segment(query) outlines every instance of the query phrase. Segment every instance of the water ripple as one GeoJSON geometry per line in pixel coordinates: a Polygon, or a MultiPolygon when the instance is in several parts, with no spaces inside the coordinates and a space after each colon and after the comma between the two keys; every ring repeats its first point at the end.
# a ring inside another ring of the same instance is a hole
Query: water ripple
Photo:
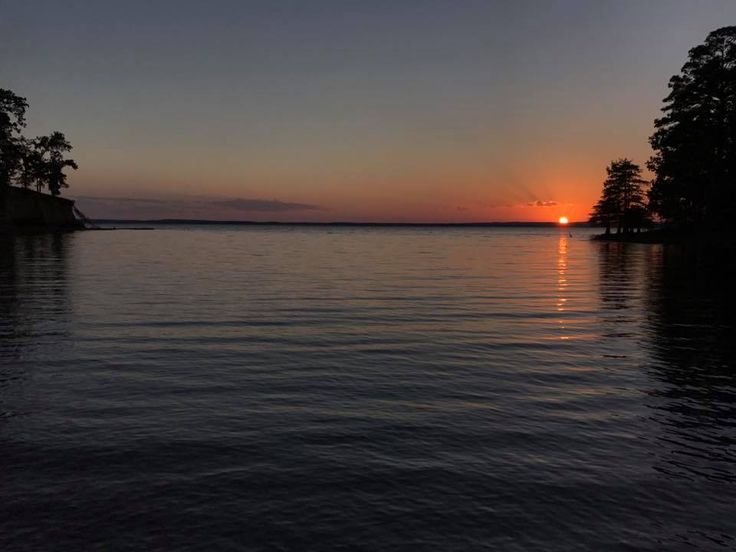
{"type": "Polygon", "coordinates": [[[591,243],[582,230],[575,237],[550,229],[163,227],[152,233],[104,232],[22,237],[0,242],[0,491],[0,546],[4,550],[510,550],[730,550],[736,548],[736,344],[731,278],[721,265],[672,247],[591,243]]]}

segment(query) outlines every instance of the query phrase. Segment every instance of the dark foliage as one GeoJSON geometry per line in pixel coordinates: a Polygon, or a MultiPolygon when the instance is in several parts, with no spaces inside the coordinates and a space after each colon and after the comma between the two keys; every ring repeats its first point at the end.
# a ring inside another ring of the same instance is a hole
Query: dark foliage
{"type": "Polygon", "coordinates": [[[641,168],[629,159],[623,158],[614,161],[606,168],[607,177],[604,182],[601,198],[594,207],[590,217],[590,222],[606,227],[606,233],[610,233],[611,227],[615,225],[618,233],[628,234],[647,226],[649,222],[645,195],[643,187],[647,182],[641,178],[641,168]]]}
{"type": "Polygon", "coordinates": [[[25,99],[16,95],[9,90],[0,89],[0,188],[8,186],[19,170],[27,145],[25,140],[20,133],[25,126],[25,113],[28,105],[25,99]]]}
{"type": "Polygon", "coordinates": [[[664,100],[663,116],[655,121],[655,131],[649,140],[655,153],[647,165],[656,175],[649,195],[652,210],[665,222],[675,226],[724,228],[731,224],[736,213],[736,26],[720,28],[709,34],[704,43],[690,50],[689,57],[680,74],[672,77],[669,83],[670,93],[664,100]]]}
{"type": "Polygon", "coordinates": [[[68,167],[74,169],[79,168],[74,160],[64,158],[64,154],[70,151],[72,147],[62,132],[53,132],[47,136],[41,136],[34,139],[27,139],[20,133],[25,126],[25,115],[28,105],[25,99],[16,95],[10,90],[0,89],[0,188],[14,184],[24,187],[35,186],[39,192],[45,188],[53,195],[59,195],[62,188],[68,187],[64,170],[68,167]]]}

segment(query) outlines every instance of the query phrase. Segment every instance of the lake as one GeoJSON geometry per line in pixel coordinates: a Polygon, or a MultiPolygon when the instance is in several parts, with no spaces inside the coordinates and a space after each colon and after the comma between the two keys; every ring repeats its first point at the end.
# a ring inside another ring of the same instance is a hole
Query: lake
{"type": "Polygon", "coordinates": [[[161,226],[152,231],[126,230],[4,238],[0,245],[0,540],[1,550],[356,550],[507,551],[731,550],[736,549],[736,307],[729,270],[718,258],[672,246],[591,242],[587,229],[515,228],[223,226],[161,226]]]}

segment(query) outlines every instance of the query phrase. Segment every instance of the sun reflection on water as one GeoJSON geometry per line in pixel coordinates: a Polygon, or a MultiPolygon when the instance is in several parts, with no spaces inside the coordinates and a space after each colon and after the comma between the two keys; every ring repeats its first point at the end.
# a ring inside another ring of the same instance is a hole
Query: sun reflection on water
{"type": "MultiPolygon", "coordinates": [[[[568,280],[567,276],[568,260],[568,236],[564,233],[560,235],[558,246],[557,269],[557,293],[556,308],[559,315],[558,324],[563,333],[567,333],[566,321],[564,315],[566,309],[568,280]]],[[[561,335],[560,340],[566,340],[570,339],[570,335],[561,335]]]]}

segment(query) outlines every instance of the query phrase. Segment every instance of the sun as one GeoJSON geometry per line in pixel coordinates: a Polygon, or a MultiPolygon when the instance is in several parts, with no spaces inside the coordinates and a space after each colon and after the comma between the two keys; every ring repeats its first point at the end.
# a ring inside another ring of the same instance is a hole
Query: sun
{"type": "Polygon", "coordinates": [[[569,221],[568,217],[564,216],[561,216],[558,221],[560,225],[566,225],[570,222],[569,221]]]}

